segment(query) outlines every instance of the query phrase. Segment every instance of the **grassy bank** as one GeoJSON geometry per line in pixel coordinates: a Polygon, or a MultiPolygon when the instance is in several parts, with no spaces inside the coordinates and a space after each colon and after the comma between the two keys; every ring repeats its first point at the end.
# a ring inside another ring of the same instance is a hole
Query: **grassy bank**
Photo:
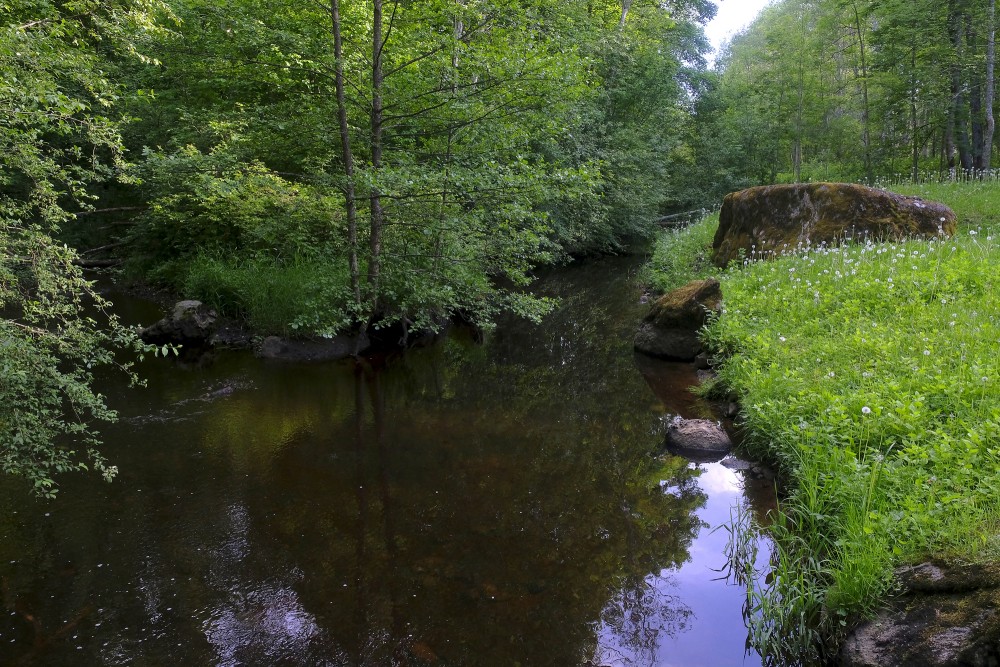
{"type": "MultiPolygon", "coordinates": [[[[965,184],[916,186],[906,191],[951,204],[960,218],[960,230],[954,239],[810,250],[772,262],[749,265],[722,275],[726,312],[706,330],[708,343],[726,359],[719,369],[720,381],[741,395],[748,446],[754,455],[778,464],[791,483],[774,531],[778,558],[775,572],[766,579],[744,569],[751,584],[752,639],[767,659],[818,662],[834,650],[852,616],[870,611],[893,587],[893,566],[934,556],[971,561],[1000,559],[1000,360],[995,352],[1000,341],[1000,226],[991,211],[1000,209],[1000,186],[965,184]]],[[[754,547],[746,531],[733,543],[737,553],[754,547]]],[[[709,238],[704,229],[689,234],[709,238]]]]}

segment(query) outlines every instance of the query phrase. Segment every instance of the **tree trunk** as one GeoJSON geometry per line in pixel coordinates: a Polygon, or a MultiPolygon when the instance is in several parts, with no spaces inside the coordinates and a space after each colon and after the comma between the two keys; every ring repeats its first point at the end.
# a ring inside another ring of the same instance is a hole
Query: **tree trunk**
{"type": "Polygon", "coordinates": [[[373,177],[377,180],[370,193],[370,224],[368,278],[368,300],[372,317],[377,317],[380,305],[379,288],[381,269],[382,240],[385,217],[377,181],[383,158],[383,50],[384,44],[382,28],[383,18],[383,0],[373,0],[372,67],[371,83],[372,103],[370,120],[371,154],[373,177]]]}
{"type": "Polygon", "coordinates": [[[970,170],[973,165],[969,142],[968,115],[968,101],[963,87],[962,72],[962,65],[965,57],[963,36],[964,14],[954,3],[950,5],[950,16],[954,54],[954,62],[952,68],[952,116],[954,124],[954,138],[958,154],[959,162],[963,170],[970,170]]]}
{"type": "Polygon", "coordinates": [[[633,0],[622,0],[622,8],[621,15],[619,23],[619,30],[623,29],[626,23],[627,15],[630,9],[633,0]]]}
{"type": "Polygon", "coordinates": [[[986,62],[986,75],[985,98],[984,102],[986,118],[986,126],[983,139],[982,152],[983,169],[988,172],[991,168],[991,160],[993,139],[995,128],[994,106],[995,96],[995,10],[996,0],[990,0],[988,18],[988,36],[986,62]]]}
{"type": "MultiPolygon", "coordinates": [[[[983,170],[982,151],[984,135],[983,98],[982,80],[973,74],[969,98],[971,133],[970,148],[974,170],[983,170]]],[[[978,60],[978,35],[974,26],[972,16],[967,14],[966,38],[968,47],[973,60],[978,60]]]]}
{"type": "Polygon", "coordinates": [[[357,248],[357,211],[354,178],[354,164],[350,138],[344,86],[343,49],[339,0],[332,0],[330,7],[335,56],[335,84],[343,162],[346,179],[344,191],[348,222],[348,241],[349,267],[352,292],[357,305],[361,304],[360,275],[357,248]]]}
{"type": "Polygon", "coordinates": [[[872,166],[870,126],[870,111],[867,62],[864,35],[857,3],[855,2],[853,6],[855,18],[855,28],[860,51],[861,66],[862,100],[862,121],[864,156],[864,166],[867,183],[871,186],[874,182],[872,166]]]}
{"type": "Polygon", "coordinates": [[[916,45],[911,45],[911,80],[910,103],[910,129],[912,145],[911,179],[915,184],[919,176],[919,151],[917,107],[918,85],[916,78],[916,45]]]}

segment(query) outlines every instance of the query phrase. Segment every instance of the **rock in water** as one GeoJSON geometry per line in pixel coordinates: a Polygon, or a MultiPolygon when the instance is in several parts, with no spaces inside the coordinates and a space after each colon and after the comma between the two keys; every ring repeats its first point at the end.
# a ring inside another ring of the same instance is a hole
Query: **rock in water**
{"type": "Polygon", "coordinates": [[[635,349],[650,356],[683,361],[693,361],[702,350],[698,332],[711,314],[721,310],[722,294],[719,282],[713,279],[692,282],[665,295],[656,301],[637,332],[634,342],[635,349]]]}
{"type": "Polygon", "coordinates": [[[172,344],[198,346],[205,345],[214,332],[216,325],[216,313],[197,300],[186,300],[177,302],[168,316],[141,331],[140,336],[143,341],[154,345],[172,344]]]}
{"type": "Polygon", "coordinates": [[[719,423],[708,420],[689,420],[676,418],[668,425],[666,437],[666,448],[670,452],[697,462],[714,462],[722,459],[732,450],[732,442],[728,435],[719,423]]]}
{"type": "Polygon", "coordinates": [[[364,351],[371,345],[365,333],[355,336],[342,335],[326,339],[289,339],[273,336],[265,337],[256,351],[257,357],[271,360],[297,362],[323,362],[337,360],[352,356],[364,351]]]}
{"type": "Polygon", "coordinates": [[[723,267],[741,256],[741,251],[748,257],[764,258],[794,249],[800,245],[836,244],[846,240],[895,240],[914,237],[952,236],[956,227],[956,217],[952,210],[943,204],[895,194],[858,185],[838,183],[809,183],[756,187],[726,195],[720,214],[720,222],[713,244],[713,263],[723,267]]]}

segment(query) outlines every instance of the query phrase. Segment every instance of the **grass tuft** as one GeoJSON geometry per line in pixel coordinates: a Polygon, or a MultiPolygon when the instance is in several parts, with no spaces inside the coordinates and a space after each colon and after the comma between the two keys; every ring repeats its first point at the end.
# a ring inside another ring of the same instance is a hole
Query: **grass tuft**
{"type": "Polygon", "coordinates": [[[182,276],[178,279],[181,293],[203,301],[225,316],[242,321],[259,334],[332,336],[350,324],[349,313],[333,308],[332,304],[351,304],[348,273],[342,262],[336,264],[317,258],[298,258],[287,262],[270,258],[224,258],[211,255],[199,255],[182,263],[182,276]]]}

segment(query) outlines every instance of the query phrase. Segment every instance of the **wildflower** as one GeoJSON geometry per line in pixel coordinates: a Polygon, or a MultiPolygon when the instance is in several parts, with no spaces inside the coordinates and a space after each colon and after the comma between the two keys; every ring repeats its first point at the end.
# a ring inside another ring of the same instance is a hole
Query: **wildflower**
{"type": "Polygon", "coordinates": [[[830,371],[828,375],[830,378],[834,378],[835,377],[835,373],[834,371],[830,371]]]}
{"type": "Polygon", "coordinates": [[[863,414],[867,415],[871,413],[871,409],[867,406],[863,406],[861,410],[863,414]]]}
{"type": "Polygon", "coordinates": [[[926,356],[930,356],[931,352],[930,350],[925,349],[922,353],[926,356]]]}
{"type": "Polygon", "coordinates": [[[779,339],[780,342],[786,342],[786,338],[784,336],[780,336],[779,339]]]}

